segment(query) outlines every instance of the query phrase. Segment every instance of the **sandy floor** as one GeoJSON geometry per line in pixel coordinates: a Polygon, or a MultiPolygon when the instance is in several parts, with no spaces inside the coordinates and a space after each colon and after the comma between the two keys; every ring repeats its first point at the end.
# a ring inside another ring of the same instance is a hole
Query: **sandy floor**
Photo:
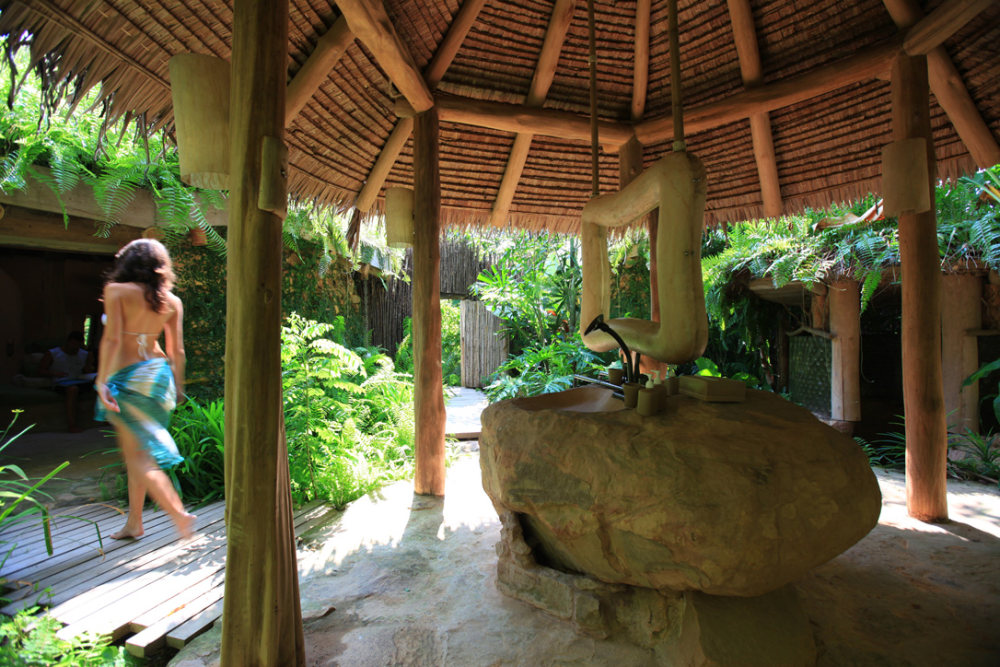
{"type": "MultiPolygon", "coordinates": [[[[648,651],[577,635],[569,624],[500,594],[495,588],[495,545],[499,534],[498,521],[480,485],[478,462],[475,453],[460,458],[449,470],[448,495],[444,501],[413,496],[410,484],[400,483],[353,503],[337,522],[314,535],[310,550],[300,561],[308,665],[616,665],[654,665],[648,651]]],[[[906,517],[903,475],[878,472],[885,502],[879,526],[850,550],[816,570],[797,585],[813,627],[821,665],[998,665],[1000,661],[1000,496],[997,489],[973,483],[949,482],[950,524],[928,525],[906,517]]],[[[170,664],[191,667],[218,664],[219,633],[216,628],[179,653],[170,664]]]]}

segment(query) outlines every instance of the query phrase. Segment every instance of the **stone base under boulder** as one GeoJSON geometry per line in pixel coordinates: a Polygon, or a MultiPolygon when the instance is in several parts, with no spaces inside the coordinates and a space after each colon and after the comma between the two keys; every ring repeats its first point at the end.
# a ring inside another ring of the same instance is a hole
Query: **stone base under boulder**
{"type": "Polygon", "coordinates": [[[563,572],[538,564],[525,540],[518,517],[511,512],[501,512],[501,540],[498,544],[497,586],[501,592],[574,624],[578,632],[597,638],[625,641],[654,651],[657,664],[698,665],[813,665],[816,660],[816,650],[809,622],[793,587],[789,586],[758,597],[728,597],[707,595],[696,591],[664,592],[647,588],[605,583],[587,576],[563,572]]]}

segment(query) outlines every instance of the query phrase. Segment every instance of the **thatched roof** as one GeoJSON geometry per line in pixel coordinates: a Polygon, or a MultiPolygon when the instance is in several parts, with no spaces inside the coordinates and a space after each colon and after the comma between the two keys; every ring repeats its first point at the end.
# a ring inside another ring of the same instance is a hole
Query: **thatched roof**
{"type": "MultiPolygon", "coordinates": [[[[780,205],[785,213],[857,197],[880,188],[880,149],[891,141],[889,63],[915,22],[943,4],[932,0],[906,14],[906,0],[680,0],[681,77],[688,149],[701,157],[708,169],[707,223],[764,217],[759,163],[755,155],[748,112],[764,110],[773,142],[780,205]],[[732,7],[750,9],[749,42],[758,53],[737,55],[732,7]],[[791,94],[809,84],[804,100],[791,94]],[[847,81],[836,78],[850,66],[847,81]]],[[[384,0],[384,7],[404,47],[436,96],[441,113],[441,199],[445,224],[488,224],[515,139],[512,131],[456,122],[454,108],[485,100],[490,114],[539,108],[573,115],[557,118],[565,128],[589,115],[587,2],[529,0],[464,0],[465,5],[482,5],[449,64],[443,46],[463,4],[460,0],[384,0]],[[533,79],[555,5],[566,9],[571,17],[549,87],[533,79]]],[[[194,52],[229,58],[232,35],[232,8],[220,0],[0,0],[0,32],[30,31],[36,55],[57,53],[59,77],[82,77],[84,89],[99,83],[111,97],[110,114],[144,113],[150,126],[172,124],[168,61],[175,53],[194,52]]],[[[350,39],[345,53],[288,127],[292,193],[352,206],[367,181],[380,181],[371,172],[399,120],[394,106],[401,95],[375,56],[360,39],[350,39]]],[[[633,100],[636,44],[645,44],[644,30],[636,31],[636,15],[644,0],[596,0],[599,116],[618,132],[601,131],[607,145],[633,130],[644,144],[646,165],[670,149],[669,123],[671,86],[666,0],[651,0],[649,27],[648,93],[633,100]]],[[[953,64],[959,79],[950,81],[980,120],[979,147],[971,153],[933,94],[931,116],[940,177],[973,170],[977,161],[999,161],[1000,111],[1000,2],[952,3],[978,5],[978,13],[947,38],[933,60],[953,64]]],[[[525,228],[574,229],[591,190],[589,137],[561,138],[535,133],[505,219],[525,228]]],[[[341,14],[333,0],[291,0],[288,69],[290,82],[341,14]]],[[[387,186],[412,184],[412,142],[409,138],[384,181],[387,186]]],[[[600,156],[602,193],[618,189],[619,161],[614,146],[606,145],[600,156]]],[[[379,210],[383,190],[369,187],[365,203],[379,210]]]]}

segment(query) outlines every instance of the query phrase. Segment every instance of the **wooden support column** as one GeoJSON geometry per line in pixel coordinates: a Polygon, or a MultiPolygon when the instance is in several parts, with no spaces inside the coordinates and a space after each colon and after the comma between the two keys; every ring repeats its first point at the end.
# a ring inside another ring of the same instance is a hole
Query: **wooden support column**
{"type": "Polygon", "coordinates": [[[444,496],[445,486],[445,438],[446,417],[444,403],[441,358],[441,324],[439,267],[440,261],[439,239],[440,235],[439,126],[436,109],[431,109],[417,115],[414,120],[414,227],[412,295],[413,303],[412,328],[414,359],[416,452],[415,493],[444,496]]]}
{"type": "Polygon", "coordinates": [[[833,335],[832,345],[831,389],[831,418],[839,421],[856,422],[861,420],[860,392],[860,284],[853,280],[842,280],[832,283],[828,292],[830,331],[833,335]]]}
{"type": "MultiPolygon", "coordinates": [[[[941,108],[945,111],[966,148],[980,168],[988,168],[1000,162],[1000,146],[980,114],[965,85],[961,76],[944,47],[936,46],[927,52],[929,84],[941,108]]],[[[932,32],[938,33],[937,39],[942,40],[946,37],[937,30],[926,30],[917,25],[923,17],[920,1],[915,0],[882,0],[897,27],[904,29],[915,26],[911,31],[914,37],[932,32]]],[[[978,12],[986,5],[978,2],[951,2],[956,6],[963,5],[978,12]]],[[[910,41],[910,32],[906,37],[910,41]]]]}
{"type": "Polygon", "coordinates": [[[946,413],[950,431],[964,433],[966,428],[976,434],[979,424],[979,399],[978,382],[963,388],[961,382],[979,368],[978,339],[967,332],[982,328],[982,307],[983,277],[973,274],[946,274],[942,276],[943,292],[941,318],[943,386],[946,413]]]}
{"type": "Polygon", "coordinates": [[[264,665],[304,665],[305,660],[282,405],[280,352],[282,216],[259,208],[261,192],[277,194],[273,199],[281,204],[286,185],[279,164],[264,165],[265,144],[275,148],[284,132],[288,11],[287,0],[236,0],[234,7],[230,132],[230,229],[228,239],[228,267],[225,396],[226,411],[225,466],[227,549],[221,664],[227,666],[264,665]]]}
{"type": "Polygon", "coordinates": [[[947,519],[946,472],[946,419],[943,396],[940,334],[941,288],[934,199],[935,162],[929,117],[929,96],[926,57],[899,55],[893,64],[892,78],[893,141],[900,141],[917,137],[926,139],[930,210],[922,213],[904,213],[899,216],[899,241],[902,276],[902,358],[906,448],[906,479],[908,512],[912,516],[923,521],[942,521],[947,519]]]}

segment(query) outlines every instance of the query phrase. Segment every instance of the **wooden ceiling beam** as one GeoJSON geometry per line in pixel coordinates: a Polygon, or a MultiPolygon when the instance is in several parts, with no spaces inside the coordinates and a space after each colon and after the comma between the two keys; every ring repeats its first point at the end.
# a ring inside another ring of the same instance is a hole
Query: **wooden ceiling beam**
{"type": "Polygon", "coordinates": [[[345,18],[341,16],[319,39],[315,48],[289,83],[286,92],[285,126],[288,127],[306,104],[311,99],[322,83],[328,79],[331,71],[353,41],[354,37],[345,18]]]}
{"type": "Polygon", "coordinates": [[[142,233],[138,228],[117,225],[112,227],[107,237],[96,236],[102,225],[92,219],[72,217],[65,223],[62,215],[19,206],[7,206],[0,222],[0,245],[28,248],[113,255],[125,244],[140,237],[142,233]]]}
{"type": "MultiPolygon", "coordinates": [[[[755,113],[766,112],[792,105],[856,82],[875,78],[889,68],[894,57],[901,50],[902,40],[901,36],[880,45],[869,48],[855,55],[840,61],[828,64],[794,77],[751,88],[725,99],[705,105],[685,110],[684,121],[686,133],[695,133],[747,118],[755,113]]],[[[673,123],[670,116],[641,122],[635,126],[636,137],[645,145],[671,140],[673,136],[673,123]]]]}
{"type": "MultiPolygon", "coordinates": [[[[84,219],[103,221],[106,216],[95,200],[93,188],[83,184],[78,185],[69,191],[58,195],[50,188],[34,178],[29,178],[25,189],[0,192],[0,204],[62,215],[64,211],[67,215],[84,219]]],[[[149,189],[139,188],[136,192],[122,216],[120,226],[143,229],[156,226],[157,206],[149,189]]],[[[228,210],[208,207],[205,213],[206,222],[213,226],[224,226],[228,224],[228,210]]],[[[42,167],[35,168],[47,176],[49,170],[42,167]]]]}
{"type": "Polygon", "coordinates": [[[631,107],[631,121],[636,122],[643,118],[648,88],[648,75],[650,51],[650,28],[651,0],[637,0],[636,7],[634,57],[632,102],[631,107]]]}
{"type": "Polygon", "coordinates": [[[416,111],[423,112],[431,108],[434,102],[430,89],[416,65],[409,51],[400,38],[386,12],[382,0],[337,0],[337,4],[346,19],[351,32],[371,51],[378,63],[396,87],[416,111]]]}
{"type": "MultiPolygon", "coordinates": [[[[987,168],[1000,162],[1000,146],[980,114],[951,58],[943,46],[937,46],[927,52],[929,86],[936,99],[951,121],[957,133],[979,168],[987,168]]],[[[883,0],[884,5],[895,23],[902,30],[912,27],[917,36],[925,29],[919,26],[923,15],[919,5],[911,0],[883,0]]]]}
{"type": "MultiPolygon", "coordinates": [[[[405,146],[413,130],[413,118],[400,118],[383,147],[355,200],[355,208],[363,214],[370,210],[387,177],[399,155],[405,146]]],[[[486,0],[466,0],[460,8],[425,72],[424,78],[431,91],[435,88],[453,61],[460,47],[475,21],[486,0]]]]}
{"type": "MultiPolygon", "coordinates": [[[[757,166],[765,217],[779,217],[783,209],[771,126],[768,111],[752,113],[749,118],[754,155],[757,166]]],[[[749,0],[728,0],[729,13],[744,86],[749,87],[760,85],[763,78],[755,25],[749,0]]]]}
{"type": "MultiPolygon", "coordinates": [[[[556,0],[529,89],[524,104],[529,107],[539,107],[546,97],[553,80],[566,35],[571,24],[577,0],[556,0]]],[[[526,162],[533,136],[531,132],[521,132],[516,135],[491,213],[491,225],[500,226],[505,223],[522,173],[526,162]]]]}
{"type": "Polygon", "coordinates": [[[907,32],[903,47],[909,56],[925,55],[941,44],[981,12],[994,4],[996,0],[949,0],[918,21],[907,32]]]}
{"type": "MultiPolygon", "coordinates": [[[[591,143],[589,117],[575,113],[547,108],[526,106],[444,94],[435,94],[435,102],[438,107],[441,121],[469,125],[513,133],[526,133],[591,143]]],[[[628,124],[609,121],[599,121],[602,145],[612,152],[617,152],[620,146],[634,137],[632,127],[628,124]]],[[[395,109],[397,115],[404,117],[413,116],[414,110],[398,100],[395,109]]]]}

